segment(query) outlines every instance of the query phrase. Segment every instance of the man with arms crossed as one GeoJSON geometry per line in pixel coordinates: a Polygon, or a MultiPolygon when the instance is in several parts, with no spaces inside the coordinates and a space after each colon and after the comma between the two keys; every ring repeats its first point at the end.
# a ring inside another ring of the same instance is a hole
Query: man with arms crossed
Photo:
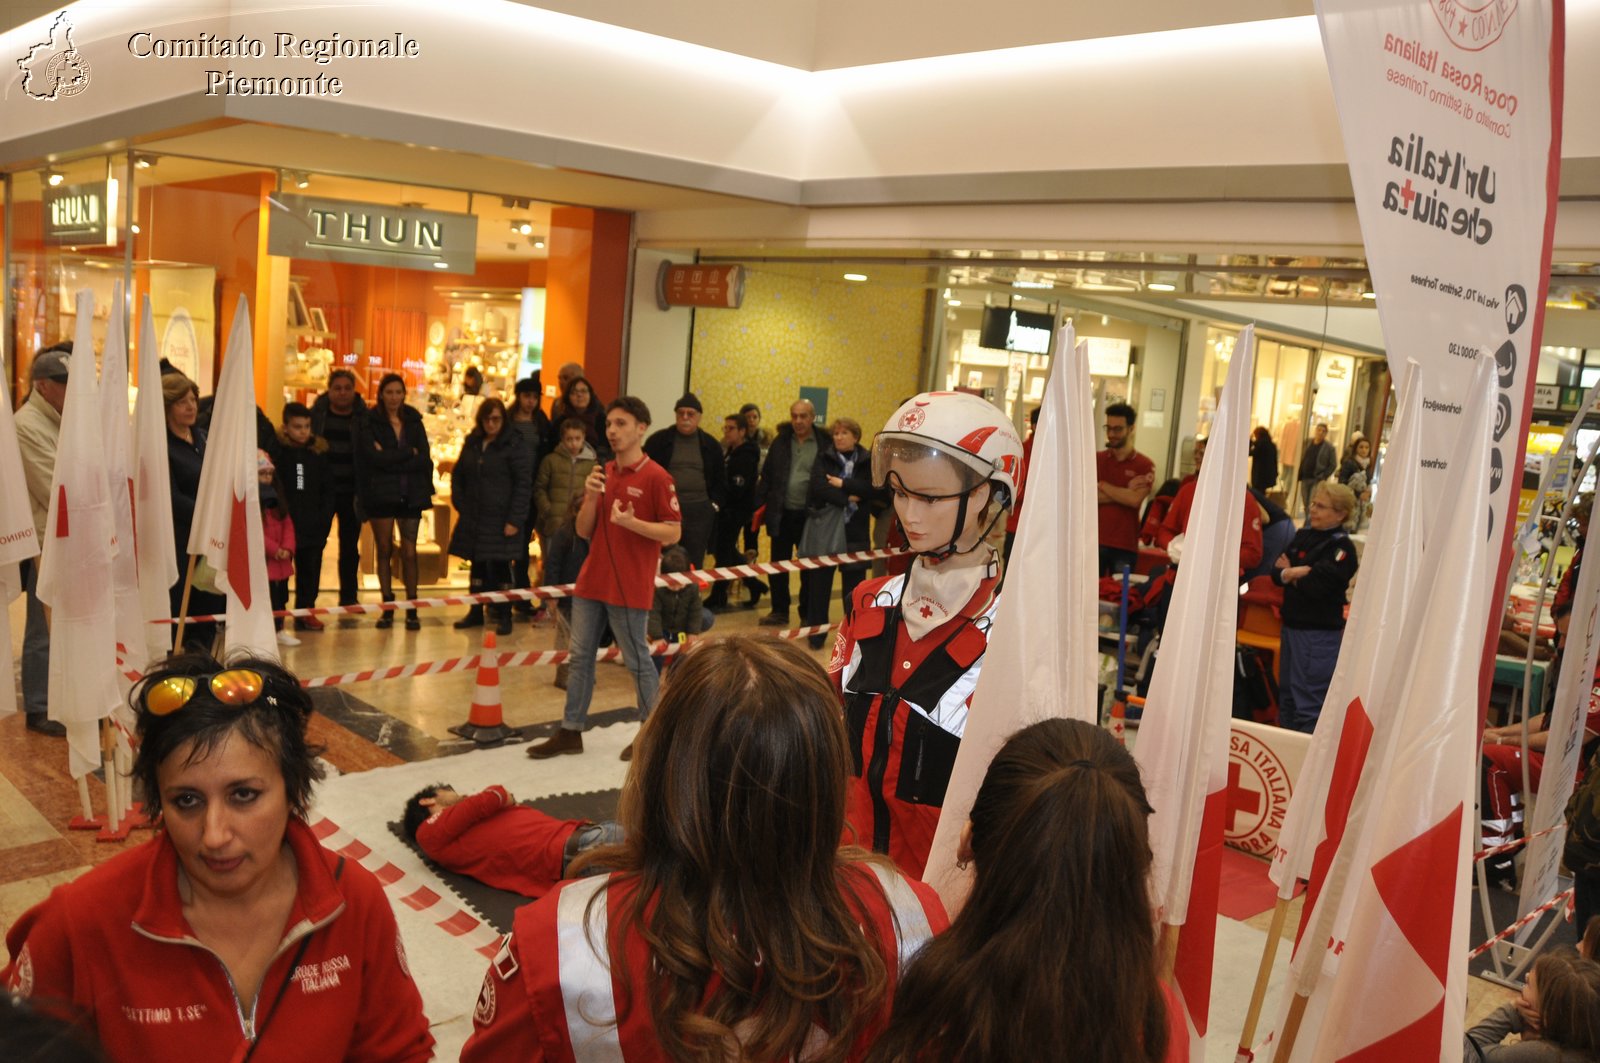
{"type": "Polygon", "coordinates": [[[1103,416],[1107,447],[1097,453],[1099,552],[1099,575],[1117,575],[1124,564],[1132,568],[1136,560],[1140,526],[1139,509],[1151,491],[1154,479],[1153,461],[1133,448],[1133,436],[1136,413],[1132,406],[1119,402],[1108,405],[1103,416]]]}

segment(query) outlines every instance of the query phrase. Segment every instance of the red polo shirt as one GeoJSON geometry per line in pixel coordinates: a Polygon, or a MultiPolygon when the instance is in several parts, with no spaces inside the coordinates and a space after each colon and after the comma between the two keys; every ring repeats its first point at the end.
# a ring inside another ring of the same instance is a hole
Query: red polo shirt
{"type": "MultiPolygon", "coordinates": [[[[1099,546],[1132,551],[1137,550],[1140,527],[1138,507],[1112,502],[1101,502],[1098,506],[1099,546]]],[[[1153,476],[1154,466],[1152,460],[1137,451],[1132,451],[1126,460],[1119,460],[1111,449],[1101,449],[1097,454],[1097,480],[1118,488],[1126,488],[1135,479],[1141,476],[1153,476]]]]}
{"type": "Polygon", "coordinates": [[[622,467],[614,460],[605,465],[606,487],[599,503],[589,551],[576,582],[576,596],[617,606],[648,610],[652,604],[655,578],[658,573],[661,543],[611,523],[612,502],[632,503],[635,517],[642,521],[681,523],[681,514],[675,486],[669,472],[645,455],[632,467],[622,467]]]}

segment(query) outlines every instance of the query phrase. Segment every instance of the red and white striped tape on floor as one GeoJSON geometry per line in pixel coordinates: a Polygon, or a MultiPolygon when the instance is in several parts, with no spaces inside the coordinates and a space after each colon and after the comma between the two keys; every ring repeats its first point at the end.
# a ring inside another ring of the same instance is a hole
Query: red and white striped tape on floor
{"type": "Polygon", "coordinates": [[[429,918],[439,929],[460,940],[489,960],[498,952],[502,934],[469,912],[457,907],[429,886],[421,884],[392,862],[379,858],[371,848],[323,816],[311,825],[312,831],[326,848],[359,863],[378,878],[386,892],[401,903],[429,918]]]}

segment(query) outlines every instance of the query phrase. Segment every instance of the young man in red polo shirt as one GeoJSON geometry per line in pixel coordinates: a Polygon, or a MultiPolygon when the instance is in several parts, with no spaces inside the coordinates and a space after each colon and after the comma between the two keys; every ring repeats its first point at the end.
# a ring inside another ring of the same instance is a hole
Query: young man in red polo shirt
{"type": "Polygon", "coordinates": [[[1127,403],[1113,403],[1106,408],[1104,416],[1106,447],[1097,453],[1099,549],[1099,575],[1117,575],[1125,563],[1131,568],[1136,562],[1140,527],[1139,509],[1151,490],[1154,479],[1153,461],[1133,448],[1133,432],[1137,412],[1127,403]]]}
{"type": "MultiPolygon", "coordinates": [[[[563,724],[551,737],[528,748],[528,756],[537,759],[583,751],[582,736],[594,687],[596,650],[608,623],[635,683],[640,717],[647,716],[656,698],[658,679],[648,653],[646,629],[662,547],[680,540],[681,512],[672,478],[664,468],[645,455],[642,448],[650,426],[650,413],[643,400],[624,395],[607,406],[606,435],[616,459],[590,472],[576,523],[577,534],[591,543],[576,583],[571,620],[571,664],[563,724]]],[[[622,760],[631,760],[631,745],[622,752],[622,760]]]]}

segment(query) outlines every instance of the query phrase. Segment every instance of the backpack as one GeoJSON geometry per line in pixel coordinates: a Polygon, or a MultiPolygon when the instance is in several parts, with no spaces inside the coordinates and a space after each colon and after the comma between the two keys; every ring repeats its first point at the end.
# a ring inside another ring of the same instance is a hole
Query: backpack
{"type": "Polygon", "coordinates": [[[1573,793],[1566,807],[1567,832],[1562,859],[1574,874],[1591,874],[1600,870],[1600,752],[1597,752],[1582,783],[1573,793]]]}
{"type": "Polygon", "coordinates": [[[1236,645],[1235,650],[1232,717],[1262,723],[1276,723],[1279,691],[1277,683],[1266,662],[1271,659],[1268,653],[1252,646],[1236,645]]]}

